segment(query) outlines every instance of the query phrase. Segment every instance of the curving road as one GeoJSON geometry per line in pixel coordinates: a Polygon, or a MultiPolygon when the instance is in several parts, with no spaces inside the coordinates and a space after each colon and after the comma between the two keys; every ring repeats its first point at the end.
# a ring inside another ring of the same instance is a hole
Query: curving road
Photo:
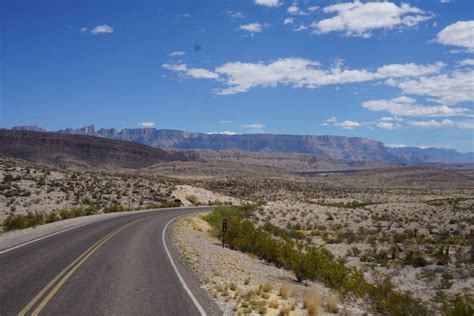
{"type": "Polygon", "coordinates": [[[203,210],[202,208],[179,208],[117,217],[79,227],[0,254],[0,315],[139,315],[215,315],[222,314],[201,288],[196,278],[178,258],[175,247],[164,232],[166,225],[179,216],[203,210]]]}

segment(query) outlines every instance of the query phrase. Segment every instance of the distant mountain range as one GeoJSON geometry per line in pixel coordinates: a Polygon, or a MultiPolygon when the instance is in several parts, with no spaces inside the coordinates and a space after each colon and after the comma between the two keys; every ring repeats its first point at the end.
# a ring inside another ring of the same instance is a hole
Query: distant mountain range
{"type": "MultiPolygon", "coordinates": [[[[390,148],[381,142],[359,137],[299,135],[251,134],[230,135],[197,133],[174,130],[147,128],[127,129],[117,130],[113,128],[96,130],[94,124],[77,129],[69,128],[57,132],[65,134],[76,134],[101,137],[111,139],[128,141],[148,145],[156,148],[193,150],[200,149],[226,151],[238,151],[272,153],[290,153],[303,154],[351,162],[370,161],[393,164],[458,163],[474,163],[474,153],[461,153],[454,150],[434,148],[421,149],[416,147],[390,148]]],[[[45,131],[36,126],[18,126],[11,130],[45,131]]]]}

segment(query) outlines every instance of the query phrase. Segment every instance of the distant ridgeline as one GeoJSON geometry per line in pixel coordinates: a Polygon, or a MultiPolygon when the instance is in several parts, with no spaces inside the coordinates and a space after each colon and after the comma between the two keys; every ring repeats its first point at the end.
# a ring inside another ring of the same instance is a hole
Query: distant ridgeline
{"type": "MultiPolygon", "coordinates": [[[[454,150],[431,148],[422,149],[414,147],[396,148],[387,147],[384,143],[377,141],[359,137],[299,135],[253,134],[240,134],[232,135],[197,133],[188,132],[177,130],[172,130],[149,128],[123,129],[119,131],[113,128],[96,130],[94,124],[77,129],[69,128],[57,132],[65,134],[76,134],[94,136],[112,139],[129,141],[147,145],[158,148],[191,149],[234,150],[253,152],[262,152],[297,153],[348,161],[374,161],[399,164],[452,163],[474,163],[474,153],[460,153],[454,150]]],[[[12,130],[45,131],[37,126],[21,126],[12,128],[12,130]]]]}

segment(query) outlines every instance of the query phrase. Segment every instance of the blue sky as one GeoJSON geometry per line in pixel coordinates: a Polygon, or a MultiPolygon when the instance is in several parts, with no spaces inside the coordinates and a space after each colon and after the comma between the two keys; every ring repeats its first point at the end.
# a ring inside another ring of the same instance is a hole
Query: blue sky
{"type": "Polygon", "coordinates": [[[0,3],[1,55],[0,127],[23,125],[38,125],[50,130],[94,124],[98,127],[133,128],[146,126],[212,133],[271,133],[361,136],[382,141],[389,145],[431,146],[456,149],[463,152],[474,151],[474,4],[471,0],[391,1],[386,2],[317,0],[111,1],[42,1],[4,0],[0,3]]]}

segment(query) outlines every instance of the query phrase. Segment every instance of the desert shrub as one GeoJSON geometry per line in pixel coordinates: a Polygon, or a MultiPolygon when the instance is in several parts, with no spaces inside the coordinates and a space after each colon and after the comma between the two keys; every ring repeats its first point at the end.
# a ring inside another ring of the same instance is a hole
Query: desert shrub
{"type": "Polygon", "coordinates": [[[120,205],[115,203],[113,203],[103,209],[104,214],[105,213],[109,213],[122,212],[129,210],[120,205]]]}
{"type": "Polygon", "coordinates": [[[456,294],[453,298],[449,300],[445,300],[442,302],[443,310],[447,316],[469,316],[474,315],[474,299],[471,295],[467,294],[456,294]]]}
{"type": "Polygon", "coordinates": [[[253,254],[268,262],[293,271],[297,280],[302,281],[307,279],[320,281],[329,287],[336,290],[343,295],[350,293],[362,298],[368,298],[376,312],[389,315],[426,315],[427,311],[423,305],[409,294],[396,291],[389,277],[381,278],[374,284],[368,283],[359,269],[345,267],[343,263],[335,259],[331,252],[323,246],[318,247],[289,239],[283,239],[279,236],[274,236],[266,230],[260,227],[256,227],[249,219],[253,213],[253,208],[250,204],[243,207],[218,207],[212,212],[202,217],[211,225],[214,235],[220,239],[222,235],[221,228],[223,218],[228,218],[228,230],[225,237],[227,244],[230,248],[253,254]]]}
{"type": "Polygon", "coordinates": [[[4,220],[2,225],[4,230],[7,231],[22,229],[30,227],[34,227],[45,223],[45,214],[38,212],[29,212],[26,214],[10,215],[4,220]]]}
{"type": "Polygon", "coordinates": [[[159,208],[166,208],[179,207],[183,204],[182,203],[180,199],[175,199],[171,201],[166,201],[159,205],[159,208]]]}
{"type": "Polygon", "coordinates": [[[289,284],[288,283],[284,283],[280,288],[279,293],[280,297],[284,298],[282,299],[287,299],[289,295],[291,288],[289,284]]]}
{"type": "Polygon", "coordinates": [[[408,250],[403,261],[404,265],[411,265],[414,267],[422,267],[427,265],[428,264],[422,253],[418,250],[411,249],[409,250],[408,250]]]}
{"type": "Polygon", "coordinates": [[[47,214],[45,219],[45,223],[50,223],[55,222],[61,220],[61,219],[57,212],[55,211],[53,211],[48,214],[47,214]]]}

